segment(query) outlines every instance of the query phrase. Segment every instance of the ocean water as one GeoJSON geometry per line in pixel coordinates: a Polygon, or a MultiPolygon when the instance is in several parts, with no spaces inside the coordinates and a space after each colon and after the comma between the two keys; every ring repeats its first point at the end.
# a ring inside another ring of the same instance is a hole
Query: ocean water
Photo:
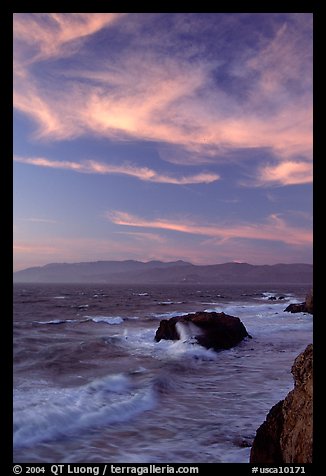
{"type": "Polygon", "coordinates": [[[292,314],[283,311],[289,303],[302,302],[310,288],[303,286],[194,286],[28,285],[14,285],[14,462],[83,463],[87,462],[124,463],[209,463],[248,462],[252,442],[256,431],[271,407],[286,395],[293,387],[291,367],[295,358],[312,340],[312,316],[304,313],[292,314]],[[181,340],[154,342],[154,335],[161,319],[203,310],[223,312],[240,318],[252,339],[247,338],[235,348],[218,352],[205,349],[195,343],[181,330],[181,340]]]}

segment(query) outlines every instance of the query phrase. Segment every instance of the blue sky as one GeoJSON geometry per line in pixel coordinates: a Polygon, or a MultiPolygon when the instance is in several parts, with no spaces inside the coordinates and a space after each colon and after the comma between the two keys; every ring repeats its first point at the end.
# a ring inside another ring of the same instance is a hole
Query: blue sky
{"type": "Polygon", "coordinates": [[[169,260],[182,259],[198,264],[208,264],[238,261],[260,264],[312,262],[312,13],[254,13],[193,13],[17,13],[14,20],[14,270],[56,262],[135,259],[145,261],[153,259],[169,260]]]}

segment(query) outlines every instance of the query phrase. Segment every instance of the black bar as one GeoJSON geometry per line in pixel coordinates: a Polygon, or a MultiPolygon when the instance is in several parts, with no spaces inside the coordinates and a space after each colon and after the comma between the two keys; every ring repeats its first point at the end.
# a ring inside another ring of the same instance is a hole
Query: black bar
{"type": "Polygon", "coordinates": [[[62,464],[58,463],[53,464],[47,463],[13,463],[8,474],[28,476],[37,475],[45,476],[78,475],[108,476],[115,475],[134,475],[138,476],[149,475],[197,475],[201,476],[214,473],[223,476],[230,474],[243,475],[253,475],[257,476],[261,475],[278,474],[283,476],[292,475],[299,475],[312,476],[313,464],[300,464],[266,465],[262,464],[258,465],[247,463],[182,463],[178,464],[170,463],[141,463],[129,464],[121,463],[66,463],[62,464]]]}

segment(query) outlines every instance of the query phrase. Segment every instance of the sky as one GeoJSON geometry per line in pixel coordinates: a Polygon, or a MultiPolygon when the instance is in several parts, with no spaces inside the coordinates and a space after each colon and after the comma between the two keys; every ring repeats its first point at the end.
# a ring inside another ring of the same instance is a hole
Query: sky
{"type": "Polygon", "coordinates": [[[56,262],[72,262],[106,260],[183,260],[198,264],[214,264],[234,261],[255,264],[312,263],[312,171],[312,13],[15,13],[13,17],[13,178],[14,270],[56,262]]]}

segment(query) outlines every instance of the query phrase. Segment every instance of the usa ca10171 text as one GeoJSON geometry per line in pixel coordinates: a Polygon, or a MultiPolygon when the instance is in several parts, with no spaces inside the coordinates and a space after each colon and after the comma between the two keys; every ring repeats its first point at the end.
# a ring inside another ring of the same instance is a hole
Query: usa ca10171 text
{"type": "Polygon", "coordinates": [[[305,474],[305,468],[302,466],[297,466],[293,467],[287,466],[283,466],[285,467],[269,467],[259,468],[259,473],[265,473],[284,474],[305,474]]]}

